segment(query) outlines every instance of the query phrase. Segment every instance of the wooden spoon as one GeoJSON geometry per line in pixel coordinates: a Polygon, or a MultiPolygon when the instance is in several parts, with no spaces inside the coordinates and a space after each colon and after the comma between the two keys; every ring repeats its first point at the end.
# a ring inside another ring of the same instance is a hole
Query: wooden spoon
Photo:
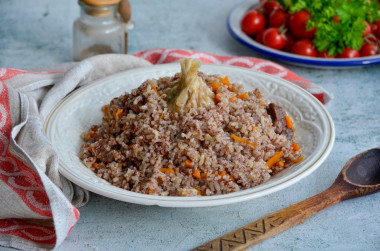
{"type": "Polygon", "coordinates": [[[297,224],[302,222],[308,218],[326,208],[342,201],[379,191],[380,187],[380,148],[375,148],[354,156],[348,161],[330,188],[316,195],[305,200],[278,211],[216,239],[194,249],[195,250],[244,250],[297,224]]]}

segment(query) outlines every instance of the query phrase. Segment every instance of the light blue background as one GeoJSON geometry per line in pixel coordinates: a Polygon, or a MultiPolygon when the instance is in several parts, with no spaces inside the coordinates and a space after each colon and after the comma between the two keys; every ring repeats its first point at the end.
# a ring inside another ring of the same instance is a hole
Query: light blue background
{"type": "MultiPolygon", "coordinates": [[[[345,163],[352,156],[367,149],[380,146],[380,66],[373,66],[343,70],[323,70],[298,67],[282,64],[301,76],[322,86],[336,97],[326,106],[336,125],[336,142],[331,154],[319,169],[303,180],[279,192],[254,200],[230,205],[208,208],[179,209],[142,206],[120,202],[92,194],[88,205],[79,209],[81,214],[79,221],[69,236],[58,250],[188,250],[282,208],[316,194],[330,186],[345,163]]],[[[192,49],[223,55],[261,57],[234,40],[227,31],[226,20],[229,11],[239,1],[227,0],[189,0],[168,1],[131,0],[132,8],[132,18],[136,24],[129,37],[129,49],[130,53],[153,48],[169,48],[192,49]]],[[[72,31],[72,23],[79,15],[79,8],[76,1],[42,0],[0,0],[0,67],[29,69],[71,61],[72,31]]],[[[255,246],[252,250],[380,250],[380,193],[343,202],[325,210],[301,224],[255,246]]]]}

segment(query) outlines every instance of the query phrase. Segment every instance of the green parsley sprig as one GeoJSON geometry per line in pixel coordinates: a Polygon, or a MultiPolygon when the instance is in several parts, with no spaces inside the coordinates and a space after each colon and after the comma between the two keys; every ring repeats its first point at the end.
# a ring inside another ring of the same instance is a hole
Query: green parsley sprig
{"type": "Polygon", "coordinates": [[[345,47],[351,48],[359,51],[364,41],[362,35],[366,26],[364,22],[372,23],[380,19],[380,12],[377,0],[278,0],[287,12],[294,13],[301,10],[307,10],[311,15],[309,22],[307,24],[307,29],[316,28],[315,38],[312,40],[318,51],[326,51],[327,49],[329,55],[335,55],[342,52],[345,47]],[[339,23],[336,21],[338,16],[339,23]]]}

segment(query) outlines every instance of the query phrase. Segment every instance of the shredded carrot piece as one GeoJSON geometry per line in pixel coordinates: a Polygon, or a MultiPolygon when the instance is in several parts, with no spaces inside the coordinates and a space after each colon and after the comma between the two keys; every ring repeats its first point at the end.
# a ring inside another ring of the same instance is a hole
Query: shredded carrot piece
{"type": "Polygon", "coordinates": [[[235,141],[245,143],[245,139],[242,138],[234,134],[231,134],[231,136],[235,141]]]}
{"type": "Polygon", "coordinates": [[[251,142],[247,141],[246,143],[249,145],[253,146],[251,147],[256,147],[256,143],[251,142]]]}
{"type": "Polygon", "coordinates": [[[219,93],[217,94],[216,95],[216,100],[218,103],[221,102],[222,95],[223,94],[219,93]]]}
{"type": "Polygon", "coordinates": [[[257,130],[259,128],[255,126],[252,126],[253,131],[254,130],[257,130]]]}
{"type": "Polygon", "coordinates": [[[175,174],[175,173],[174,169],[170,168],[168,168],[168,172],[173,173],[171,174],[175,174]]]}
{"type": "Polygon", "coordinates": [[[161,114],[160,117],[161,119],[164,118],[164,114],[161,114]]]}
{"type": "Polygon", "coordinates": [[[175,173],[174,169],[170,168],[160,168],[159,170],[164,173],[170,173],[175,174],[175,173]]]}
{"type": "Polygon", "coordinates": [[[89,132],[89,136],[92,137],[95,135],[95,132],[91,130],[89,132]]]}
{"type": "Polygon", "coordinates": [[[245,143],[254,147],[256,146],[256,144],[252,142],[251,142],[248,140],[240,137],[234,134],[231,134],[231,136],[234,140],[238,142],[245,143]]]}
{"type": "Polygon", "coordinates": [[[292,161],[296,162],[294,163],[298,163],[304,160],[304,156],[302,156],[298,158],[292,161]]]}
{"type": "Polygon", "coordinates": [[[207,173],[201,173],[200,175],[202,179],[206,179],[207,177],[207,173]]]}
{"type": "Polygon", "coordinates": [[[107,104],[104,108],[103,113],[104,111],[104,115],[107,115],[109,110],[109,104],[107,104]]]}
{"type": "Polygon", "coordinates": [[[300,148],[300,146],[298,144],[294,143],[291,144],[292,149],[292,153],[293,153],[299,150],[300,148]]]}
{"type": "Polygon", "coordinates": [[[228,90],[232,92],[236,93],[237,91],[235,88],[231,87],[229,87],[228,90]]]}
{"type": "Polygon", "coordinates": [[[91,152],[92,152],[93,149],[91,145],[88,147],[88,151],[91,152]]]}
{"type": "Polygon", "coordinates": [[[218,89],[218,88],[222,86],[222,84],[217,82],[213,82],[215,83],[210,84],[210,86],[215,93],[218,89]]]}
{"type": "Polygon", "coordinates": [[[192,162],[190,160],[186,159],[185,162],[185,166],[189,168],[193,167],[192,166],[192,162]]]}
{"type": "Polygon", "coordinates": [[[243,94],[239,94],[237,97],[243,100],[247,98],[248,97],[248,93],[241,93],[243,94]]]}
{"type": "Polygon", "coordinates": [[[293,121],[291,119],[288,115],[285,115],[286,124],[288,128],[293,129],[293,121]]]}
{"type": "Polygon", "coordinates": [[[158,91],[155,85],[154,87],[152,84],[151,88],[157,93],[158,93],[158,91]]]}
{"type": "Polygon", "coordinates": [[[284,162],[280,161],[277,163],[278,166],[283,167],[284,166],[284,162]]]}
{"type": "Polygon", "coordinates": [[[224,85],[229,86],[231,85],[230,80],[229,82],[228,76],[223,77],[225,78],[219,77],[219,78],[224,85]]]}
{"type": "Polygon", "coordinates": [[[283,153],[281,150],[280,152],[278,152],[271,157],[266,163],[266,165],[270,168],[276,163],[277,163],[280,158],[282,157],[283,153]]]}
{"type": "Polygon", "coordinates": [[[236,181],[234,177],[231,175],[229,175],[231,180],[234,182],[236,181]]]}
{"type": "Polygon", "coordinates": [[[294,150],[296,151],[300,149],[300,146],[298,144],[294,143],[291,144],[291,145],[294,150]]]}
{"type": "Polygon", "coordinates": [[[197,191],[197,195],[201,195],[201,192],[199,188],[195,188],[197,191]]]}
{"type": "Polygon", "coordinates": [[[151,188],[147,188],[146,193],[149,194],[154,194],[155,193],[151,188]]]}
{"type": "Polygon", "coordinates": [[[98,163],[94,163],[93,162],[92,167],[97,168],[99,164],[98,163]]]}
{"type": "Polygon", "coordinates": [[[222,180],[223,178],[226,174],[226,171],[224,169],[220,174],[222,180]]]}
{"type": "Polygon", "coordinates": [[[196,169],[195,171],[194,169],[193,175],[195,178],[200,179],[201,177],[200,173],[198,169],[196,169]]]}
{"type": "Polygon", "coordinates": [[[236,96],[234,96],[230,98],[230,102],[233,102],[236,98],[236,96]]]}
{"type": "Polygon", "coordinates": [[[123,110],[124,109],[119,109],[117,110],[115,115],[118,116],[122,114],[123,110]]]}

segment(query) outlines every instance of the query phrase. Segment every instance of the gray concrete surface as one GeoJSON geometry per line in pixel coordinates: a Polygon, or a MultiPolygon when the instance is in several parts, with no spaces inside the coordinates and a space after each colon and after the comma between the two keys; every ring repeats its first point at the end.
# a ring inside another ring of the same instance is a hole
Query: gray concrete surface
{"type": "MultiPolygon", "coordinates": [[[[124,203],[93,194],[88,205],[79,209],[81,214],[79,222],[58,250],[188,250],[282,208],[323,191],[331,184],[347,160],[352,156],[367,149],[380,146],[380,65],[344,70],[325,70],[304,68],[284,64],[299,75],[321,85],[336,97],[326,106],[333,118],[336,128],[336,142],[331,154],[320,168],[303,180],[283,190],[264,197],[240,203],[218,207],[185,209],[150,207],[124,203]]],[[[189,1],[184,0],[170,1],[131,0],[133,10],[132,18],[136,24],[135,28],[130,34],[130,53],[152,48],[173,48],[192,49],[225,55],[262,57],[241,45],[230,36],[226,27],[226,18],[230,10],[238,1],[197,0],[189,1]]],[[[0,0],[0,67],[28,69],[71,61],[72,25],[79,12],[77,1],[41,0],[0,0]]],[[[255,246],[252,250],[380,250],[380,193],[343,202],[325,210],[301,224],[255,246]]]]}

